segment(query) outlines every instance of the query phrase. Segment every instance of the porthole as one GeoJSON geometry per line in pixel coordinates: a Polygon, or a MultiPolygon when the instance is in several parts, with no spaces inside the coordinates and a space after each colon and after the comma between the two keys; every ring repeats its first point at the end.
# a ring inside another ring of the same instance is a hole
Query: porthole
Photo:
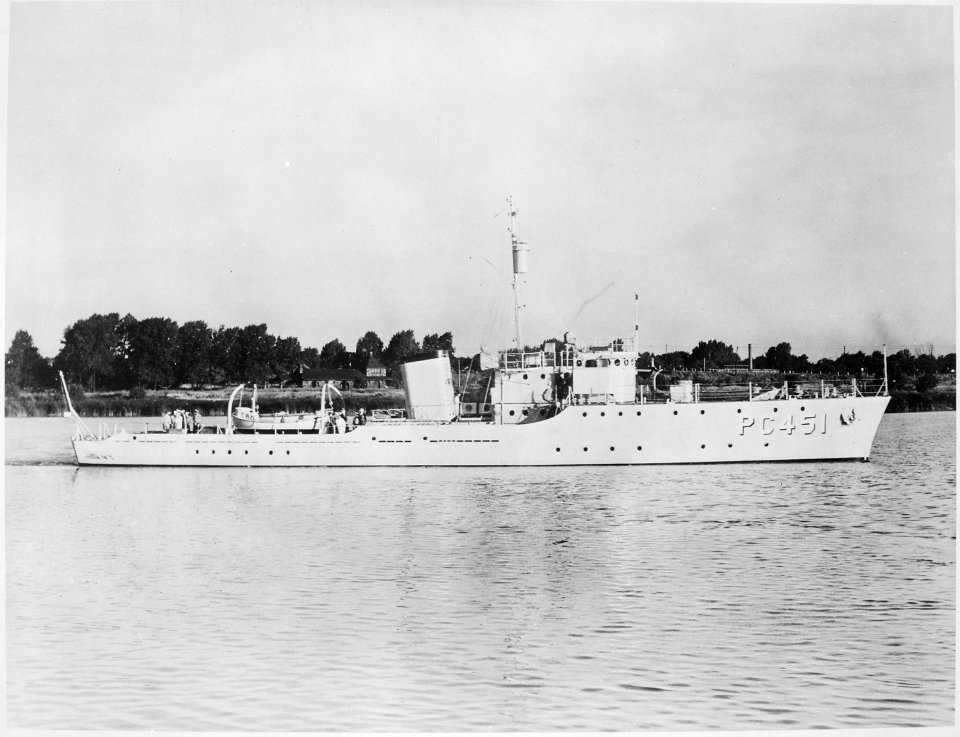
{"type": "Polygon", "coordinates": [[[764,447],[768,447],[770,443],[766,442],[764,443],[764,447]]]}
{"type": "Polygon", "coordinates": [[[778,410],[777,406],[772,409],[774,410],[772,411],[776,413],[778,410]]]}
{"type": "Polygon", "coordinates": [[[620,366],[621,364],[621,363],[620,359],[615,359],[614,364],[616,366],[620,366]]]}
{"type": "Polygon", "coordinates": [[[269,456],[270,454],[272,457],[273,453],[273,450],[270,450],[269,452],[269,456]]]}
{"type": "Polygon", "coordinates": [[[588,415],[588,413],[587,412],[583,412],[582,415],[583,417],[587,417],[588,415]]]}
{"type": "Polygon", "coordinates": [[[605,416],[605,412],[601,411],[600,416],[603,417],[605,416]]]}
{"type": "Polygon", "coordinates": [[[371,439],[372,441],[376,441],[377,439],[374,435],[371,439]]]}
{"type": "Polygon", "coordinates": [[[427,436],[423,436],[422,438],[425,442],[426,440],[427,442],[428,438],[427,436]]]}
{"type": "Polygon", "coordinates": [[[583,450],[585,452],[589,451],[588,450],[588,447],[584,447],[583,450]]]}
{"type": "Polygon", "coordinates": [[[137,440],[137,436],[135,435],[133,435],[132,438],[133,440],[137,440]]]}
{"type": "Polygon", "coordinates": [[[621,410],[619,413],[618,411],[618,416],[623,416],[623,412],[621,410]]]}
{"type": "Polygon", "coordinates": [[[704,415],[705,414],[705,410],[701,409],[700,412],[701,415],[704,415]]]}
{"type": "Polygon", "coordinates": [[[199,455],[200,452],[198,448],[196,451],[195,449],[195,453],[199,455]]]}
{"type": "Polygon", "coordinates": [[[637,416],[641,416],[641,411],[637,411],[636,414],[637,416]]]}
{"type": "Polygon", "coordinates": [[[513,416],[515,415],[515,411],[514,410],[510,410],[509,412],[509,416],[513,416]]]}
{"type": "Polygon", "coordinates": [[[705,444],[701,444],[701,449],[705,449],[705,444]]]}
{"type": "Polygon", "coordinates": [[[615,447],[613,446],[612,447],[611,445],[610,450],[612,453],[615,449],[615,447]]]}
{"type": "Polygon", "coordinates": [[[637,448],[638,451],[642,451],[642,446],[638,445],[637,448]]]}
{"type": "Polygon", "coordinates": [[[739,409],[738,407],[737,412],[739,414],[743,413],[742,412],[742,409],[739,409]]]}
{"type": "Polygon", "coordinates": [[[557,453],[561,452],[561,448],[559,447],[557,447],[556,450],[557,453]]]}
{"type": "Polygon", "coordinates": [[[576,362],[576,366],[578,367],[582,366],[582,360],[578,359],[576,362]]]}
{"type": "Polygon", "coordinates": [[[229,450],[228,448],[227,454],[230,455],[232,454],[232,450],[229,450]]]}
{"type": "Polygon", "coordinates": [[[290,451],[288,449],[286,452],[286,455],[290,456],[288,455],[290,455],[290,451]]]}
{"type": "Polygon", "coordinates": [[[545,373],[540,375],[541,380],[544,380],[546,377],[545,373]]]}
{"type": "Polygon", "coordinates": [[[528,374],[524,373],[526,374],[523,374],[523,379],[526,380],[528,379],[528,374]]]}
{"type": "Polygon", "coordinates": [[[214,450],[212,450],[211,453],[214,454],[217,452],[214,450]]]}
{"type": "Polygon", "coordinates": [[[728,443],[728,448],[732,448],[733,447],[732,443],[728,443]]]}
{"type": "Polygon", "coordinates": [[[800,407],[801,411],[805,411],[805,407],[803,406],[800,407]]]}
{"type": "Polygon", "coordinates": [[[248,450],[244,450],[244,454],[247,455],[248,455],[249,451],[248,450]]]}
{"type": "Polygon", "coordinates": [[[678,411],[676,410],[674,410],[673,413],[673,415],[678,415],[678,411]]]}

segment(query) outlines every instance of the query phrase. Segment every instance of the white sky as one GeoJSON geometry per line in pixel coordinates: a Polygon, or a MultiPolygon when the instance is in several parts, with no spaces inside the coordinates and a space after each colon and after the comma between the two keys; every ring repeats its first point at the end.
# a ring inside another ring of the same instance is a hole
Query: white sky
{"type": "Polygon", "coordinates": [[[633,336],[635,290],[641,294],[641,341],[660,353],[715,338],[758,353],[782,339],[815,358],[858,347],[934,345],[936,354],[955,350],[955,142],[953,18],[951,7],[517,2],[188,2],[16,3],[11,6],[8,108],[5,351],[17,329],[28,330],[44,356],[56,355],[65,327],[96,312],[204,320],[212,327],[266,322],[271,333],[317,347],[337,337],[351,349],[367,329],[387,341],[395,331],[452,332],[460,355],[510,344],[512,325],[506,196],[515,197],[519,235],[533,247],[524,293],[525,343],[572,331],[581,337],[633,336]]]}

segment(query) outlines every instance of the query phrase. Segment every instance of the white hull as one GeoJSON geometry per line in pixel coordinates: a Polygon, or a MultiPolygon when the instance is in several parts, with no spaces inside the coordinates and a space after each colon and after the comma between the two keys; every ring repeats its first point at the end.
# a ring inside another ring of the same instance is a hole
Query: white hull
{"type": "Polygon", "coordinates": [[[327,466],[506,466],[625,465],[838,460],[866,460],[889,398],[883,396],[749,402],[577,405],[567,407],[554,418],[527,424],[498,424],[478,422],[435,423],[410,421],[370,423],[345,434],[206,434],[122,433],[100,440],[73,440],[79,465],[320,467],[327,466]]]}

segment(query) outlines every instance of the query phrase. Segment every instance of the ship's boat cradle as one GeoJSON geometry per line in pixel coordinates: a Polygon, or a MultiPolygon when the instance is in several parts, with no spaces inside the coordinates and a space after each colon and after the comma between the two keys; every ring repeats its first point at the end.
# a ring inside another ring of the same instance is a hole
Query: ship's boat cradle
{"type": "Polygon", "coordinates": [[[890,397],[884,396],[852,396],[848,397],[721,402],[569,405],[553,417],[528,424],[498,424],[474,422],[403,421],[370,423],[345,434],[176,434],[121,432],[102,439],[73,439],[79,465],[203,466],[517,466],[624,465],[834,460],[868,460],[873,440],[890,397]]]}

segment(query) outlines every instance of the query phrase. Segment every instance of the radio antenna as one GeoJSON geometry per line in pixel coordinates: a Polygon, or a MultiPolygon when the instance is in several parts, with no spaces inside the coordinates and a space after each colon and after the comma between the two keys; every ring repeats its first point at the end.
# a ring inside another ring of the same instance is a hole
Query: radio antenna
{"type": "Polygon", "coordinates": [[[528,272],[527,258],[529,250],[526,243],[518,239],[516,235],[515,224],[517,213],[513,206],[512,197],[508,197],[507,201],[510,220],[509,229],[511,240],[513,263],[513,287],[515,322],[515,338],[517,350],[522,351],[523,346],[521,338],[521,312],[522,306],[520,292],[520,275],[528,272]]]}

